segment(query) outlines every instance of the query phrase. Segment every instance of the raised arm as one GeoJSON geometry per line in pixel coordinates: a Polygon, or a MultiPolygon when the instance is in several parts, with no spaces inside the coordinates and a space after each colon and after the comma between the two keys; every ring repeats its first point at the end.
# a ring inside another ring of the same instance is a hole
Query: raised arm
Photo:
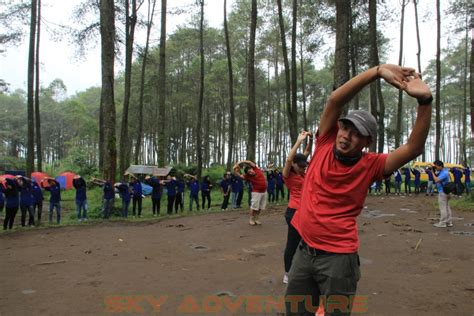
{"type": "Polygon", "coordinates": [[[416,73],[415,76],[407,81],[404,89],[407,93],[409,95],[417,99],[419,104],[417,113],[417,117],[411,133],[406,144],[403,145],[391,152],[386,159],[384,171],[388,174],[415,158],[419,155],[423,153],[426,139],[430,128],[432,105],[431,107],[432,97],[431,92],[427,84],[423,82],[419,76],[416,73]]]}
{"type": "Polygon", "coordinates": [[[288,177],[290,174],[293,159],[297,152],[301,144],[306,138],[309,135],[311,135],[311,133],[306,131],[302,131],[298,136],[298,137],[295,143],[291,149],[285,162],[284,169],[283,167],[282,174],[284,177],[288,177]]]}
{"type": "Polygon", "coordinates": [[[380,77],[384,79],[387,82],[399,89],[404,89],[409,77],[413,75],[416,71],[412,68],[402,67],[396,65],[384,64],[371,68],[364,72],[352,78],[343,85],[331,93],[320,120],[319,131],[319,135],[324,134],[333,127],[341,115],[345,104],[346,104],[367,85],[376,79],[380,77]]]}

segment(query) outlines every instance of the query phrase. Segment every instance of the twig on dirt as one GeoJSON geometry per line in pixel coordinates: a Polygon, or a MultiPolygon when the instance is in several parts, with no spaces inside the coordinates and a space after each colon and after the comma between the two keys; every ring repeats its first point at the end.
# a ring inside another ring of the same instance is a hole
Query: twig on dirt
{"type": "Polygon", "coordinates": [[[68,261],[66,260],[59,260],[55,261],[51,261],[38,263],[32,264],[35,265],[48,265],[52,264],[65,263],[68,261]]]}
{"type": "Polygon", "coordinates": [[[416,251],[420,245],[422,241],[422,238],[420,238],[416,245],[414,249],[416,251]]]}

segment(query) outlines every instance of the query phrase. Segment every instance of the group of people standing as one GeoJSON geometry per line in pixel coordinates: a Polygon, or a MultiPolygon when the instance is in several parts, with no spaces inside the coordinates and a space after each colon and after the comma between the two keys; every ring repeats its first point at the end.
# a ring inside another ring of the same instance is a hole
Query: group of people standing
{"type": "MultiPolygon", "coordinates": [[[[394,193],[396,195],[402,195],[402,182],[404,185],[404,195],[412,195],[412,183],[413,185],[413,193],[417,194],[425,192],[425,196],[433,196],[436,187],[434,179],[434,175],[435,171],[434,164],[429,165],[423,170],[417,167],[413,168],[406,167],[404,168],[395,170],[393,174],[386,177],[383,180],[385,188],[385,194],[388,195],[392,193],[391,190],[393,183],[394,193]],[[427,175],[426,187],[422,187],[421,176],[423,172],[427,175]],[[392,184],[392,175],[394,179],[392,184]]],[[[455,167],[448,169],[452,175],[453,183],[455,183],[455,190],[453,193],[458,196],[461,196],[464,190],[468,194],[470,194],[470,188],[471,184],[470,177],[471,172],[469,167],[466,167],[461,170],[455,167]],[[464,174],[464,184],[462,180],[464,174]]],[[[369,188],[369,193],[381,194],[382,190],[382,180],[376,180],[369,188]]]]}
{"type": "Polygon", "coordinates": [[[21,210],[21,226],[35,226],[41,223],[44,195],[43,197],[42,186],[46,190],[50,192],[49,209],[49,223],[53,223],[53,218],[54,210],[56,210],[56,222],[59,224],[61,220],[61,192],[59,183],[55,179],[49,178],[42,179],[41,183],[37,183],[35,179],[31,179],[24,176],[15,176],[17,177],[4,179],[0,184],[0,212],[5,208],[5,213],[3,225],[3,230],[12,229],[18,210],[21,210]],[[28,222],[25,221],[28,214],[28,222]]]}

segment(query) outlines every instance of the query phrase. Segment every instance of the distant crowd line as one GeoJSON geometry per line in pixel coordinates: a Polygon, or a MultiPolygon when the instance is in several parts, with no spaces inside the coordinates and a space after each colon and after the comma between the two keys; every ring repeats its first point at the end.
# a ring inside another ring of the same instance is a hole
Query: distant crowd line
{"type": "MultiPolygon", "coordinates": [[[[188,200],[188,210],[211,210],[211,192],[214,186],[209,176],[203,176],[200,182],[196,176],[187,174],[177,177],[168,176],[164,177],[159,177],[148,175],[137,176],[129,174],[130,182],[122,182],[112,183],[103,179],[91,178],[90,183],[102,187],[102,204],[100,217],[105,220],[112,216],[115,200],[118,196],[121,201],[120,216],[126,219],[130,215],[134,217],[142,217],[142,203],[144,198],[150,196],[153,216],[159,216],[161,211],[161,201],[165,194],[167,199],[166,215],[185,211],[185,190],[189,191],[188,200]],[[129,214],[129,207],[133,211],[129,214]]],[[[48,177],[44,178],[38,183],[35,179],[20,175],[12,178],[4,178],[0,184],[0,213],[5,209],[3,230],[12,229],[17,213],[21,210],[21,226],[35,226],[41,223],[43,211],[44,190],[50,193],[48,219],[50,224],[60,224],[62,211],[61,198],[61,185],[58,180],[48,177]]],[[[246,186],[248,191],[248,205],[251,205],[252,184],[234,173],[226,172],[218,183],[218,187],[222,197],[221,210],[236,209],[241,208],[246,186]]],[[[75,192],[75,201],[77,221],[87,221],[89,208],[87,194],[87,182],[82,176],[76,175],[72,181],[75,192]]],[[[283,178],[281,170],[266,170],[267,194],[269,203],[273,203],[285,199],[285,191],[283,178]]]]}
{"type": "MultiPolygon", "coordinates": [[[[433,196],[436,188],[434,177],[437,173],[432,165],[428,165],[423,171],[419,167],[413,168],[404,168],[398,169],[391,175],[381,180],[375,181],[369,188],[369,193],[372,193],[376,195],[382,194],[382,185],[384,186],[385,194],[388,195],[392,193],[392,187],[394,195],[402,195],[402,182],[404,185],[404,195],[412,195],[412,183],[413,185],[413,194],[419,194],[424,192],[426,196],[433,196]],[[427,176],[427,182],[421,182],[421,176],[422,172],[425,172],[427,176]]],[[[449,169],[453,179],[453,188],[451,193],[458,196],[462,196],[463,192],[470,194],[471,183],[470,179],[471,171],[469,167],[466,167],[462,169],[455,167],[449,169]],[[463,175],[464,177],[464,184],[463,181],[463,175]]]]}

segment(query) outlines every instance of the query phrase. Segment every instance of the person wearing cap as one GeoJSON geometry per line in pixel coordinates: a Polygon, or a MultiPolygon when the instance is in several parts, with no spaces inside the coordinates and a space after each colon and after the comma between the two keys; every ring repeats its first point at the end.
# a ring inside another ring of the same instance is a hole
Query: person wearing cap
{"type": "Polygon", "coordinates": [[[87,196],[87,188],[85,180],[79,175],[75,175],[73,179],[73,185],[76,191],[75,201],[76,203],[76,209],[77,219],[79,222],[86,221],[88,220],[87,211],[88,213],[87,196]],[[81,211],[82,209],[82,213],[81,215],[81,211]]]}
{"type": "Polygon", "coordinates": [[[290,198],[287,209],[284,216],[288,226],[287,239],[284,255],[284,267],[285,271],[283,279],[283,283],[288,284],[288,272],[290,271],[292,260],[301,239],[301,237],[291,223],[291,221],[300,205],[301,192],[303,185],[307,164],[307,158],[310,154],[313,138],[311,133],[303,130],[298,136],[297,140],[288,155],[282,173],[284,182],[288,189],[290,198]],[[297,152],[302,143],[306,138],[308,140],[303,154],[297,152]]]}
{"type": "Polygon", "coordinates": [[[249,160],[244,160],[236,163],[233,168],[234,174],[236,176],[238,176],[247,181],[252,187],[251,196],[250,215],[249,224],[253,226],[257,225],[261,225],[259,218],[260,212],[266,208],[267,198],[267,183],[263,171],[253,162],[249,160]],[[244,172],[243,176],[240,172],[241,165],[245,165],[244,172]]]}
{"type": "Polygon", "coordinates": [[[434,181],[437,187],[438,193],[438,202],[440,213],[440,219],[438,223],[433,224],[434,227],[440,228],[453,227],[452,217],[452,213],[451,209],[449,205],[449,194],[445,193],[443,188],[450,180],[449,172],[448,168],[445,168],[443,162],[437,159],[433,164],[436,171],[433,175],[434,181]]]}
{"type": "Polygon", "coordinates": [[[394,65],[384,64],[369,69],[357,75],[331,93],[320,120],[314,155],[318,159],[311,159],[306,173],[301,198],[301,203],[291,222],[302,238],[293,259],[286,292],[287,300],[286,307],[287,315],[312,315],[315,311],[313,307],[318,306],[320,297],[336,300],[337,308],[332,311],[326,311],[326,315],[337,314],[350,315],[350,303],[355,294],[360,276],[358,250],[359,246],[358,231],[356,219],[361,212],[370,184],[390,174],[422,153],[430,127],[432,95],[430,89],[421,79],[414,69],[394,65]],[[380,78],[418,100],[418,114],[411,133],[406,143],[387,154],[363,152],[376,138],[378,128],[376,119],[368,112],[359,110],[350,112],[347,116],[340,118],[347,103],[365,87],[380,78]],[[296,296],[310,298],[297,301],[291,299],[296,296]]]}

